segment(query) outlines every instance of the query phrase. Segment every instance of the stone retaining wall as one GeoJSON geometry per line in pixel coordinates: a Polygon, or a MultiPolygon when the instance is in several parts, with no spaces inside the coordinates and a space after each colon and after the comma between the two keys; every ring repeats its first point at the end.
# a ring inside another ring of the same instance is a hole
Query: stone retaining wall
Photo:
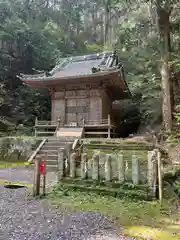
{"type": "Polygon", "coordinates": [[[7,161],[11,162],[22,161],[26,161],[30,155],[31,155],[33,150],[37,147],[41,140],[33,137],[2,137],[4,138],[0,138],[0,161],[4,161],[3,162],[7,161]]]}

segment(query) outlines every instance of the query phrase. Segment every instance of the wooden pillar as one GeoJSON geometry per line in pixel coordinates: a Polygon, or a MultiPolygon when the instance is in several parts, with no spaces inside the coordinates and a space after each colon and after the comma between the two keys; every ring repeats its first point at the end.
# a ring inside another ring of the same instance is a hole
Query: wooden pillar
{"type": "Polygon", "coordinates": [[[125,181],[125,166],[124,162],[123,151],[121,151],[119,155],[118,153],[117,160],[117,165],[118,177],[118,181],[122,183],[125,181]]]}
{"type": "Polygon", "coordinates": [[[139,173],[139,161],[136,155],[135,156],[135,152],[132,156],[132,178],[133,184],[137,185],[138,183],[139,185],[139,176],[140,178],[139,173]]]}
{"type": "Polygon", "coordinates": [[[107,181],[111,181],[112,179],[112,174],[111,161],[112,159],[110,154],[106,154],[105,169],[105,180],[107,181]]]}
{"type": "Polygon", "coordinates": [[[81,177],[82,179],[86,179],[87,177],[87,153],[82,153],[81,156],[81,177]]]}
{"type": "Polygon", "coordinates": [[[48,154],[45,154],[44,161],[44,175],[42,176],[43,178],[43,190],[42,188],[43,192],[42,193],[44,197],[46,193],[46,162],[48,158],[48,154]]]}
{"type": "Polygon", "coordinates": [[[40,160],[35,160],[35,169],[34,174],[33,189],[33,196],[37,196],[40,195],[40,160]]]}
{"type": "Polygon", "coordinates": [[[57,180],[59,181],[63,179],[64,175],[64,164],[65,150],[64,148],[60,148],[58,152],[58,167],[57,180]]]}
{"type": "Polygon", "coordinates": [[[76,174],[76,161],[75,163],[76,157],[76,153],[71,153],[70,158],[70,176],[71,178],[75,178],[76,174]]]}
{"type": "Polygon", "coordinates": [[[108,114],[108,138],[111,138],[111,123],[110,114],[108,114]]]}
{"type": "Polygon", "coordinates": [[[92,158],[93,162],[93,171],[92,178],[93,180],[97,180],[98,182],[99,178],[99,155],[95,153],[92,158]]]}
{"type": "Polygon", "coordinates": [[[156,151],[148,151],[148,170],[147,179],[148,185],[152,195],[153,196],[155,197],[156,193],[156,189],[157,177],[157,166],[156,155],[156,151]]]}

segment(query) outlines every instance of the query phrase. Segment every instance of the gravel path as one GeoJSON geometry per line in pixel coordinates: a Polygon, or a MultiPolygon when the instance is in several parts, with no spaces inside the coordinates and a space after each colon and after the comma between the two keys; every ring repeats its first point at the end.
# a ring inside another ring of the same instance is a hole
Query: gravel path
{"type": "Polygon", "coordinates": [[[29,192],[26,188],[16,189],[8,189],[3,187],[5,186],[0,185],[0,240],[48,240],[46,239],[55,240],[99,240],[130,240],[129,238],[122,236],[118,235],[120,229],[115,228],[111,221],[101,214],[92,212],[84,212],[64,214],[60,214],[55,211],[55,209],[51,209],[51,206],[44,200],[39,200],[33,199],[29,196],[29,192]]]}
{"type": "Polygon", "coordinates": [[[16,167],[0,168],[0,179],[4,179],[8,181],[23,182],[23,183],[32,184],[33,182],[33,173],[32,169],[28,169],[27,167],[23,166],[14,166],[16,167]]]}

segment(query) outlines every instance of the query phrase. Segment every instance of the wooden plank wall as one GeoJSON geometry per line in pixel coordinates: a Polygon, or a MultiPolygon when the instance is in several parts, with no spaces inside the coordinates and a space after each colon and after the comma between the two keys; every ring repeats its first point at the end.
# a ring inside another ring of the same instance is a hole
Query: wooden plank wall
{"type": "Polygon", "coordinates": [[[86,90],[70,90],[62,91],[58,90],[53,94],[52,99],[52,120],[55,121],[60,117],[62,122],[67,124],[68,123],[72,121],[76,121],[80,122],[83,116],[86,120],[100,120],[103,118],[107,118],[108,114],[111,113],[111,101],[109,97],[106,93],[104,89],[88,89],[86,90]],[[78,107],[76,110],[76,106],[79,106],[79,110],[78,107]],[[84,109],[82,112],[80,108],[84,109]]]}

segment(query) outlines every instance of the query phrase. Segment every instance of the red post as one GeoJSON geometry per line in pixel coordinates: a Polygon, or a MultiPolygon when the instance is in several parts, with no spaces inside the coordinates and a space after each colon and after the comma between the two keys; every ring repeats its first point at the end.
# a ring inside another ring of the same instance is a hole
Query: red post
{"type": "Polygon", "coordinates": [[[44,160],[41,160],[40,163],[40,175],[44,175],[45,173],[45,164],[44,160]]]}

